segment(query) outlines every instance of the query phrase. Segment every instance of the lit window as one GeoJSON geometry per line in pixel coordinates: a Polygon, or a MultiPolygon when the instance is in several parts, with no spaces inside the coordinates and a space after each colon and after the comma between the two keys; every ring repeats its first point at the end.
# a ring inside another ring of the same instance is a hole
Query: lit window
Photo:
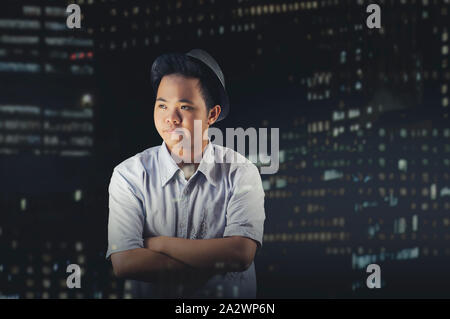
{"type": "Polygon", "coordinates": [[[2,35],[0,38],[0,43],[13,44],[35,44],[39,43],[39,37],[35,36],[18,36],[6,35],[2,35]]]}
{"type": "Polygon", "coordinates": [[[403,159],[400,159],[398,162],[398,168],[401,172],[402,171],[406,172],[407,170],[407,160],[403,159]]]}
{"type": "Polygon", "coordinates": [[[33,16],[40,16],[41,14],[41,8],[37,6],[25,6],[24,5],[23,10],[24,15],[33,16]]]}
{"type": "Polygon", "coordinates": [[[78,242],[80,241],[76,242],[75,247],[76,251],[81,251],[83,250],[83,246],[82,242],[78,242]]]}
{"type": "Polygon", "coordinates": [[[74,200],[78,202],[79,201],[82,199],[82,191],[80,190],[76,190],[74,194],[74,200]]]}
{"type": "Polygon", "coordinates": [[[25,198],[22,198],[20,202],[20,207],[22,211],[25,211],[27,206],[27,202],[25,198]]]}
{"type": "Polygon", "coordinates": [[[340,56],[340,60],[341,64],[344,64],[346,61],[346,52],[344,51],[342,51],[340,56]]]}
{"type": "Polygon", "coordinates": [[[65,17],[66,15],[66,8],[64,7],[45,7],[45,14],[48,16],[61,17],[65,17]]]}
{"type": "Polygon", "coordinates": [[[22,29],[32,29],[36,30],[41,28],[40,23],[38,20],[32,20],[12,19],[0,19],[0,28],[22,29]]]}
{"type": "Polygon", "coordinates": [[[400,135],[402,138],[406,138],[407,136],[407,130],[403,128],[400,130],[400,135]]]}

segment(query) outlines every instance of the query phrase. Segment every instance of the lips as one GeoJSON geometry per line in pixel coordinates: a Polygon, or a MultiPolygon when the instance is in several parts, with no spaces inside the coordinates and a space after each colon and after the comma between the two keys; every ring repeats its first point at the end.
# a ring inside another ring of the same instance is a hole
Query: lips
{"type": "Polygon", "coordinates": [[[175,133],[180,134],[184,133],[182,132],[184,131],[178,128],[168,128],[170,129],[165,129],[164,132],[171,134],[175,133]]]}

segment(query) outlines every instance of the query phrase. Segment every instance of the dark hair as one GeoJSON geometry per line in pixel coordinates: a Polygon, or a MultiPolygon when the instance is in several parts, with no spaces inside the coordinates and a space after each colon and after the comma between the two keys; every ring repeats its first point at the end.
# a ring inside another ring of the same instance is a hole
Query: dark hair
{"type": "Polygon", "coordinates": [[[213,107],[218,104],[220,100],[219,85],[221,85],[214,73],[205,65],[201,62],[184,54],[178,53],[167,53],[157,57],[152,66],[151,71],[151,82],[154,92],[156,93],[162,78],[167,75],[176,74],[199,79],[199,86],[200,92],[205,102],[207,110],[208,111],[213,107]]]}

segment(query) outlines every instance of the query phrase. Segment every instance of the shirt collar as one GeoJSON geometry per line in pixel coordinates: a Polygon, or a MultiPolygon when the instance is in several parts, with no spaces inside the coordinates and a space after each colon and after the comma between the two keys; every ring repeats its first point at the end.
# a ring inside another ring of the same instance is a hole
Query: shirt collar
{"type": "Polygon", "coordinates": [[[161,181],[162,186],[164,187],[175,174],[179,169],[179,168],[175,161],[170,154],[164,141],[163,141],[160,148],[159,147],[158,156],[158,162],[160,171],[161,181]]]}
{"type": "MultiPolygon", "coordinates": [[[[158,154],[158,162],[160,171],[161,183],[163,187],[170,181],[177,171],[181,170],[180,169],[170,154],[164,141],[163,141],[159,149],[158,154]]],[[[216,187],[216,174],[214,156],[214,147],[210,140],[208,140],[208,143],[203,153],[202,159],[199,164],[197,171],[190,177],[192,178],[198,173],[196,172],[201,172],[212,185],[216,187]]]]}
{"type": "Polygon", "coordinates": [[[200,171],[213,186],[216,187],[216,164],[214,160],[215,159],[214,152],[214,145],[212,144],[210,140],[209,140],[204,152],[203,155],[202,159],[197,170],[200,171]]]}

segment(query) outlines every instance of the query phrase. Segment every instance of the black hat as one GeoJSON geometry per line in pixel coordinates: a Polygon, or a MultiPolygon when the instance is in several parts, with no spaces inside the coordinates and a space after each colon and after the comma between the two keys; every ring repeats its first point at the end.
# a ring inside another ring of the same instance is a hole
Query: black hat
{"type": "Polygon", "coordinates": [[[205,51],[200,49],[193,49],[185,54],[193,58],[207,66],[211,70],[212,70],[215,75],[220,82],[219,87],[219,99],[218,103],[221,107],[221,112],[216,122],[224,119],[228,115],[230,107],[229,104],[229,99],[225,89],[225,83],[224,76],[218,64],[212,56],[205,51]]]}

